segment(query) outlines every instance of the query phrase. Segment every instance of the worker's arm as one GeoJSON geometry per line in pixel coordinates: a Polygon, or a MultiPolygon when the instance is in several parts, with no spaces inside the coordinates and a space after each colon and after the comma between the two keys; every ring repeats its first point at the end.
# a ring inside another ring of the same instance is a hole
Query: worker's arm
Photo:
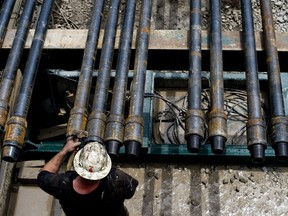
{"type": "Polygon", "coordinates": [[[74,151],[80,144],[80,142],[76,142],[72,139],[68,139],[62,150],[57,153],[51,160],[46,163],[46,165],[41,169],[47,171],[48,171],[52,173],[56,173],[58,172],[60,167],[62,163],[65,159],[68,153],[74,151]]]}

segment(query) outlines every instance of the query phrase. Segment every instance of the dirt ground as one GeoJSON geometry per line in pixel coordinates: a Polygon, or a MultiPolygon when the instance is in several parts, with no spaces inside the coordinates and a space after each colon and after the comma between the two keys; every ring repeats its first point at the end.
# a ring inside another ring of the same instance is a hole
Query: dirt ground
{"type": "MultiPolygon", "coordinates": [[[[152,0],[152,10],[151,29],[189,30],[189,0],[152,0]]],[[[88,28],[91,9],[94,0],[85,0],[81,1],[75,0],[56,0],[51,28],[78,29],[83,29],[88,28]]],[[[221,3],[222,27],[223,31],[236,31],[241,30],[241,13],[240,0],[223,0],[221,3]]],[[[272,11],[274,15],[275,25],[275,30],[281,32],[288,31],[288,5],[286,0],[272,0],[272,11]]],[[[258,0],[252,0],[252,5],[254,20],[254,27],[256,31],[262,31],[260,4],[258,0]]],[[[202,0],[202,6],[201,10],[202,14],[202,29],[206,31],[209,27],[209,0],[202,0]]],[[[122,0],[120,5],[119,27],[120,27],[123,20],[123,16],[125,5],[125,0],[122,0]]],[[[104,20],[106,20],[109,7],[109,1],[106,1],[104,12],[104,20]]],[[[139,17],[141,6],[141,1],[137,2],[136,12],[138,18],[139,17]]],[[[137,26],[138,20],[137,18],[134,26],[137,26]]]]}

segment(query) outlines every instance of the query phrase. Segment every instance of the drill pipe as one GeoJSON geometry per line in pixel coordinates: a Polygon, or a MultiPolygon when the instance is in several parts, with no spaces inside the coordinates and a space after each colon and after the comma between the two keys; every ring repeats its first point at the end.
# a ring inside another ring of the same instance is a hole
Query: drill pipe
{"type": "Polygon", "coordinates": [[[210,80],[211,83],[210,90],[211,110],[208,116],[208,127],[209,139],[211,143],[211,146],[213,153],[218,154],[224,153],[223,152],[227,138],[227,116],[224,110],[224,95],[223,70],[222,47],[221,24],[221,13],[220,0],[214,0],[210,2],[210,8],[211,12],[210,23],[211,23],[210,28],[210,69],[211,73],[210,80]]]}
{"type": "Polygon", "coordinates": [[[135,14],[136,0],[127,0],[125,7],[125,12],[123,25],[121,33],[118,60],[117,58],[116,74],[111,105],[110,115],[107,122],[105,133],[105,138],[106,148],[109,155],[118,156],[120,148],[123,142],[124,136],[124,127],[125,121],[124,117],[125,99],[127,87],[128,75],[130,59],[132,39],[133,35],[133,26],[135,18],[135,14]]]}
{"type": "Polygon", "coordinates": [[[99,34],[101,26],[102,14],[103,9],[105,0],[95,0],[92,12],[91,22],[89,28],[85,46],[84,54],[82,60],[81,71],[78,82],[77,87],[74,104],[72,109],[71,109],[67,127],[67,132],[66,136],[68,137],[72,136],[80,138],[87,137],[86,127],[88,115],[87,107],[88,105],[90,92],[91,88],[92,76],[96,58],[99,34]]]}
{"type": "Polygon", "coordinates": [[[147,67],[148,55],[148,51],[150,31],[151,9],[151,0],[143,0],[142,3],[141,13],[139,26],[138,30],[137,41],[136,54],[135,58],[134,73],[131,95],[129,110],[129,115],[125,122],[124,143],[126,146],[125,150],[128,155],[137,157],[139,155],[143,140],[144,129],[143,108],[144,98],[145,80],[145,76],[147,67]]]}
{"type": "Polygon", "coordinates": [[[16,97],[13,114],[7,122],[7,129],[4,138],[3,150],[2,155],[3,160],[10,162],[17,160],[21,150],[24,143],[24,139],[26,134],[27,122],[26,120],[35,81],[40,61],[44,43],[46,36],[47,30],[54,0],[44,0],[43,3],[35,31],[33,39],[26,64],[19,92],[16,97]]]}
{"type": "Polygon", "coordinates": [[[255,41],[253,21],[252,7],[251,0],[241,0],[241,4],[243,32],[244,48],[246,68],[247,97],[248,112],[247,133],[247,142],[252,158],[253,163],[261,163],[264,161],[266,145],[266,130],[265,123],[262,118],[261,109],[260,89],[258,77],[257,58],[255,41]]]}
{"type": "Polygon", "coordinates": [[[106,110],[108,93],[112,63],[115,40],[119,10],[120,0],[112,0],[110,2],[108,18],[107,23],[105,29],[104,38],[100,60],[99,67],[99,71],[96,84],[93,101],[92,110],[89,116],[87,125],[87,129],[88,133],[87,142],[91,142],[96,141],[103,143],[106,123],[107,118],[105,112],[106,110]]]}
{"type": "Polygon", "coordinates": [[[281,160],[288,160],[288,121],[286,116],[285,118],[284,104],[280,73],[279,61],[278,57],[277,44],[273,22],[273,17],[271,4],[271,0],[260,1],[261,8],[265,47],[267,68],[269,86],[269,90],[270,110],[272,120],[271,131],[270,137],[271,137],[272,146],[275,151],[276,157],[281,160]]]}
{"type": "Polygon", "coordinates": [[[0,93],[1,91],[0,98],[0,133],[3,134],[9,111],[9,101],[13,88],[16,74],[21,58],[22,54],[28,34],[30,25],[32,18],[33,13],[35,6],[35,0],[26,0],[24,8],[21,17],[13,42],[6,64],[2,77],[0,85],[0,93]]]}
{"type": "Polygon", "coordinates": [[[14,7],[16,0],[5,0],[2,5],[0,13],[0,47],[2,47],[3,43],[5,37],[8,24],[14,7]]]}
{"type": "Polygon", "coordinates": [[[189,59],[190,66],[189,67],[188,93],[188,109],[186,113],[185,126],[185,138],[187,142],[187,147],[188,151],[194,153],[198,152],[202,141],[204,137],[204,114],[201,108],[201,93],[202,89],[201,76],[201,0],[190,0],[190,24],[189,59]]]}

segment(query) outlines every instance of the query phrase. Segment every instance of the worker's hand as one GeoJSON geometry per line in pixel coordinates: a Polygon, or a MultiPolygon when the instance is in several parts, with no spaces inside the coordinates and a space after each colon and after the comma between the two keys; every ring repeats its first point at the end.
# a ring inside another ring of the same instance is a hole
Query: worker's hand
{"type": "Polygon", "coordinates": [[[66,143],[62,150],[65,154],[66,154],[75,150],[76,150],[81,143],[81,142],[78,141],[78,139],[67,139],[66,143]]]}

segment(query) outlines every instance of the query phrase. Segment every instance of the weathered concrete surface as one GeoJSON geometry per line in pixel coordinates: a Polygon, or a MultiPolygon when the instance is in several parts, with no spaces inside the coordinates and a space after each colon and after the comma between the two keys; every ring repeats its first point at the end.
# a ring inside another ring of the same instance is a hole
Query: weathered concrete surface
{"type": "Polygon", "coordinates": [[[163,164],[164,165],[140,165],[138,169],[124,166],[122,168],[138,179],[140,183],[134,198],[126,202],[127,207],[131,215],[196,215],[238,215],[288,215],[288,192],[287,188],[288,182],[288,176],[287,167],[276,168],[270,167],[258,167],[251,168],[239,166],[216,166],[163,164]]]}
{"type": "MultiPolygon", "coordinates": [[[[0,161],[0,215],[6,215],[7,213],[10,196],[10,191],[12,184],[13,171],[14,169],[15,163],[9,163],[4,161],[0,161]]],[[[1,154],[1,150],[0,152],[1,154]]]]}
{"type": "MultiPolygon", "coordinates": [[[[284,216],[288,215],[288,167],[262,167],[228,166],[194,165],[182,164],[165,164],[125,164],[117,165],[118,167],[138,179],[139,185],[133,198],[124,202],[129,211],[131,216],[172,216],[176,215],[187,216],[197,216],[202,215],[208,216],[229,215],[242,216],[251,215],[284,216]]],[[[10,205],[10,210],[7,216],[24,216],[31,215],[44,216],[48,215],[53,216],[64,216],[57,200],[51,201],[52,197],[45,193],[35,185],[20,184],[18,191],[14,190],[10,205]]]]}

